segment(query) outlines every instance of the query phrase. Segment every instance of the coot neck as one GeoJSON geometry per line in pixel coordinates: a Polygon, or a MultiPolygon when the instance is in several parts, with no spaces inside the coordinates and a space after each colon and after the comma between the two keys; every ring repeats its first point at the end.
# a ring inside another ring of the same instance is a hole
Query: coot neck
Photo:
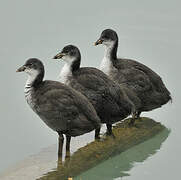
{"type": "Polygon", "coordinates": [[[118,41],[115,42],[111,45],[110,46],[106,46],[104,56],[105,58],[111,60],[113,63],[114,65],[114,63],[117,59],[117,55],[118,41]]]}
{"type": "Polygon", "coordinates": [[[80,67],[81,57],[77,57],[72,63],[71,65],[71,69],[72,73],[73,73],[79,69],[80,67]]]}
{"type": "Polygon", "coordinates": [[[37,88],[42,82],[43,80],[44,75],[44,71],[40,72],[36,71],[38,72],[35,71],[34,73],[30,74],[28,74],[28,78],[26,82],[25,89],[25,95],[29,94],[30,91],[37,88]]]}
{"type": "Polygon", "coordinates": [[[71,77],[74,72],[76,72],[80,67],[80,58],[75,58],[71,63],[68,59],[68,62],[66,62],[61,71],[59,76],[60,80],[60,82],[67,84],[69,79],[69,77],[71,77]]]}

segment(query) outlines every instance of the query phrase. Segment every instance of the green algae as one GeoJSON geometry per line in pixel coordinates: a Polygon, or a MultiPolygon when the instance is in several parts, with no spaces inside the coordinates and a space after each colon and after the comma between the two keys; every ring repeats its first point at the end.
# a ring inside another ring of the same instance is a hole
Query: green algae
{"type": "Polygon", "coordinates": [[[43,177],[39,178],[39,180],[61,180],[68,179],[68,177],[74,177],[87,170],[93,167],[107,159],[127,150],[132,147],[149,139],[156,135],[160,132],[166,128],[158,122],[156,122],[152,119],[143,117],[136,120],[135,125],[132,127],[128,126],[130,119],[127,119],[124,121],[115,125],[113,131],[115,138],[110,137],[106,138],[102,141],[94,141],[79,149],[72,155],[70,159],[67,159],[64,163],[60,162],[58,164],[57,169],[48,173],[43,177]]]}
{"type": "Polygon", "coordinates": [[[115,156],[110,158],[107,160],[84,172],[74,178],[74,180],[105,180],[120,179],[121,177],[130,176],[130,171],[133,167],[138,165],[137,163],[141,164],[147,159],[158,152],[167,138],[169,137],[170,132],[171,131],[166,128],[164,130],[159,133],[155,136],[143,142],[138,144],[119,154],[115,156]]]}

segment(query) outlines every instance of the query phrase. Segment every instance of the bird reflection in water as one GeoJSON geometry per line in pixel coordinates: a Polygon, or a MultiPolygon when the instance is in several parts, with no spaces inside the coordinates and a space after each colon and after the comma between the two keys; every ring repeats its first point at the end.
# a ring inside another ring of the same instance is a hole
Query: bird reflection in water
{"type": "MultiPolygon", "coordinates": [[[[134,163],[139,162],[143,162],[149,157],[157,152],[161,147],[162,143],[166,140],[169,135],[170,131],[166,128],[158,134],[152,138],[146,141],[131,148],[126,151],[107,160],[85,172],[78,176],[72,179],[75,179],[73,180],[88,179],[95,179],[93,180],[107,179],[120,178],[125,176],[129,176],[129,171],[134,167],[134,163]]],[[[62,174],[66,174],[67,167],[71,167],[78,166],[78,161],[76,165],[72,163],[71,158],[66,156],[64,163],[60,157],[57,162],[57,169],[47,173],[47,174],[40,178],[39,179],[39,180],[43,180],[48,178],[52,178],[56,180],[60,179],[61,176],[62,178],[62,174]]],[[[69,173],[69,177],[73,177],[73,175],[69,173]]],[[[78,169],[80,168],[79,166],[78,169]]]]}

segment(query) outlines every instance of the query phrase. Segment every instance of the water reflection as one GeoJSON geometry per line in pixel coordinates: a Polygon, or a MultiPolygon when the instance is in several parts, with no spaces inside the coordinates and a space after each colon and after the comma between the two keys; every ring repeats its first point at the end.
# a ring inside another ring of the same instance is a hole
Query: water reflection
{"type": "MultiPolygon", "coordinates": [[[[93,180],[91,179],[98,180],[103,179],[108,180],[120,177],[129,176],[129,170],[133,167],[135,162],[142,162],[150,156],[156,153],[160,148],[162,144],[167,138],[170,132],[170,131],[166,128],[154,137],[140,144],[135,146],[124,152],[105,161],[84,173],[73,179],[76,180],[93,180]]],[[[73,166],[78,167],[78,163],[74,162],[74,165],[71,160],[69,164],[69,158],[63,164],[61,159],[59,159],[57,164],[56,144],[45,149],[41,152],[28,158],[24,161],[17,165],[12,169],[8,170],[4,175],[0,176],[0,179],[5,180],[10,180],[8,179],[17,180],[24,180],[24,177],[29,180],[33,179],[46,180],[46,179],[59,180],[62,175],[67,173],[67,164],[72,170],[73,166]]],[[[85,142],[84,145],[82,143],[82,147],[87,144],[85,142]]],[[[83,141],[78,140],[79,144],[83,141]]],[[[75,143],[72,147],[76,147],[75,143]]],[[[69,167],[69,172],[71,172],[69,167]]],[[[84,162],[85,163],[88,161],[84,162]]]]}
{"type": "MultiPolygon", "coordinates": [[[[108,180],[120,177],[129,176],[129,172],[128,171],[133,167],[135,162],[142,162],[148,158],[150,156],[156,153],[160,148],[162,144],[167,138],[170,132],[166,127],[163,131],[154,137],[120,154],[108,160],[85,172],[75,178],[75,180],[79,180],[83,179],[88,180],[90,179],[99,180],[101,179],[108,180]]],[[[39,180],[47,180],[45,179],[59,180],[60,176],[60,174],[65,173],[61,170],[63,165],[61,159],[59,159],[57,167],[57,169],[50,172],[43,176],[43,177],[39,178],[39,180]]],[[[66,163],[68,163],[68,159],[67,158],[66,163]]]]}
{"type": "Polygon", "coordinates": [[[75,180],[88,179],[101,180],[99,179],[109,180],[120,177],[129,176],[129,170],[133,167],[136,162],[142,162],[152,155],[156,153],[161,147],[162,143],[166,140],[170,132],[170,130],[166,129],[151,139],[148,140],[143,143],[140,144],[110,159],[87,171],[83,173],[79,176],[75,178],[75,180]]]}

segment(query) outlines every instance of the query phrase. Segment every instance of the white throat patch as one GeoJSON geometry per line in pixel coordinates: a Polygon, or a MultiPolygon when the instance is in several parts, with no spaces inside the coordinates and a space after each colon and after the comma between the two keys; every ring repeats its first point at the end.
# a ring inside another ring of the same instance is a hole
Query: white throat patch
{"type": "Polygon", "coordinates": [[[111,42],[104,44],[105,48],[105,51],[103,59],[101,62],[100,66],[100,70],[102,70],[105,74],[109,75],[112,69],[114,68],[111,60],[110,54],[114,44],[112,43],[114,42],[111,42]]]}
{"type": "Polygon", "coordinates": [[[28,75],[28,79],[27,80],[25,88],[27,86],[30,86],[34,81],[38,75],[39,73],[40,72],[34,69],[25,69],[25,71],[28,75]]]}
{"type": "Polygon", "coordinates": [[[26,99],[28,103],[32,108],[34,110],[33,106],[34,108],[32,97],[32,93],[34,89],[32,86],[32,84],[35,80],[39,73],[37,70],[33,69],[27,69],[24,71],[28,74],[28,78],[26,82],[24,90],[25,96],[26,99]]]}
{"type": "Polygon", "coordinates": [[[73,58],[68,57],[70,56],[64,56],[63,59],[66,63],[65,64],[62,69],[59,75],[60,82],[66,84],[68,84],[68,77],[72,76],[71,66],[75,59],[73,58]]]}

